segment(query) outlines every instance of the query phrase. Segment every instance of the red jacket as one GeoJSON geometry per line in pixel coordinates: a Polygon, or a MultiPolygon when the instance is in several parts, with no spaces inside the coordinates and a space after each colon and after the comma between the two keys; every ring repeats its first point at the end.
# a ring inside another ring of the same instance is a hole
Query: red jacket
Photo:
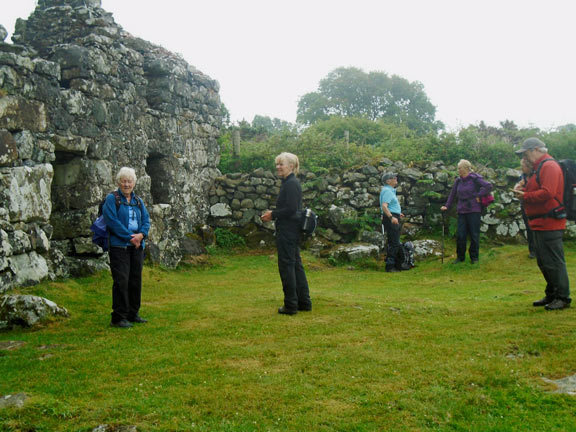
{"type": "MultiPolygon", "coordinates": [[[[536,173],[529,178],[525,187],[524,202],[524,206],[526,213],[529,218],[530,229],[540,231],[564,230],[566,226],[566,219],[557,219],[550,217],[541,217],[530,220],[530,216],[543,215],[563,203],[564,176],[561,168],[556,161],[548,161],[543,163],[540,172],[540,184],[538,184],[536,173]]],[[[532,165],[535,173],[541,161],[552,157],[546,153],[532,165]]]]}

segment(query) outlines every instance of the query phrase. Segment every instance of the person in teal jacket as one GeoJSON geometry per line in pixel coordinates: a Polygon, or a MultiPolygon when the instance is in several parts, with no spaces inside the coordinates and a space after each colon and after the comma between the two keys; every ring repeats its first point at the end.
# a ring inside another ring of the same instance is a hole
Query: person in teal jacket
{"type": "Polygon", "coordinates": [[[118,190],[107,195],[103,208],[103,214],[109,233],[110,244],[109,253],[110,267],[113,280],[112,294],[113,300],[111,326],[121,328],[130,328],[135,323],[147,323],[139,314],[141,304],[142,274],[145,242],[150,228],[150,221],[149,214],[141,198],[137,197],[133,191],[136,184],[136,177],[135,170],[127,167],[122,167],[116,177],[118,190]]]}

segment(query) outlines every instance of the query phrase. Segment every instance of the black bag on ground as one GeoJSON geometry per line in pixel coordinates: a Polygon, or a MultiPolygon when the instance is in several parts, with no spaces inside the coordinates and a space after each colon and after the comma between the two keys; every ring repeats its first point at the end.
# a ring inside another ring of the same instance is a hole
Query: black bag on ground
{"type": "Polygon", "coordinates": [[[396,268],[399,270],[409,270],[415,266],[414,257],[414,246],[412,242],[408,241],[401,244],[398,252],[398,256],[396,260],[396,268]]]}

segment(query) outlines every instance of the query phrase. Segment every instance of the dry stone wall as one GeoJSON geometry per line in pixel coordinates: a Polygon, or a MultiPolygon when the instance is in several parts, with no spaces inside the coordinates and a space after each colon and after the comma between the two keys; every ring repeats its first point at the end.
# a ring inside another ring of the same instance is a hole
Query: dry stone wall
{"type": "Polygon", "coordinates": [[[139,178],[136,190],[148,206],[153,220],[148,253],[153,260],[167,266],[175,266],[190,247],[190,233],[206,220],[209,212],[208,191],[218,172],[219,150],[217,142],[221,121],[218,83],[202,73],[173,53],[126,33],[102,7],[100,0],[38,0],[36,9],[27,20],[18,20],[12,43],[0,42],[0,291],[46,278],[80,274],[106,266],[105,258],[90,240],[90,225],[96,215],[99,201],[116,187],[114,177],[120,166],[134,167],[139,178]]]}
{"type": "MultiPolygon", "coordinates": [[[[408,238],[414,238],[429,230],[440,229],[442,221],[440,208],[446,201],[458,172],[455,166],[445,166],[441,161],[422,166],[408,166],[400,162],[383,159],[376,164],[359,167],[344,171],[319,175],[304,171],[299,175],[303,190],[304,205],[313,208],[320,216],[320,227],[315,243],[322,243],[327,247],[335,243],[345,243],[358,240],[370,241],[370,230],[379,231],[379,224],[374,222],[379,216],[379,194],[381,190],[381,174],[386,171],[397,172],[399,182],[397,192],[404,215],[404,235],[408,238]]],[[[271,171],[258,169],[249,174],[236,173],[218,177],[210,192],[211,213],[209,222],[213,226],[230,228],[257,241],[272,241],[261,233],[273,231],[273,223],[261,223],[259,216],[265,209],[273,209],[281,182],[271,171]]],[[[494,185],[495,203],[490,206],[482,217],[481,231],[491,238],[506,241],[524,241],[526,228],[522,220],[519,200],[514,197],[510,190],[520,177],[521,171],[512,169],[502,170],[483,169],[478,171],[494,185]]],[[[576,227],[570,223],[567,236],[576,237],[576,227]]],[[[373,244],[380,244],[382,239],[378,236],[374,236],[373,244]]]]}

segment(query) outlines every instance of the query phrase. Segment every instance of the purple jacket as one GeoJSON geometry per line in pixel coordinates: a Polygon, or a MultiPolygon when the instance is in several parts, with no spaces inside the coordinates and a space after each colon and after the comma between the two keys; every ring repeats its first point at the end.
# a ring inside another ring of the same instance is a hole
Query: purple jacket
{"type": "Polygon", "coordinates": [[[470,172],[465,178],[458,177],[455,182],[447,201],[445,205],[449,210],[452,207],[454,199],[458,199],[457,208],[458,214],[476,213],[480,213],[482,210],[481,204],[476,199],[476,198],[487,195],[492,191],[492,184],[484,180],[482,176],[474,172],[470,172]]]}

